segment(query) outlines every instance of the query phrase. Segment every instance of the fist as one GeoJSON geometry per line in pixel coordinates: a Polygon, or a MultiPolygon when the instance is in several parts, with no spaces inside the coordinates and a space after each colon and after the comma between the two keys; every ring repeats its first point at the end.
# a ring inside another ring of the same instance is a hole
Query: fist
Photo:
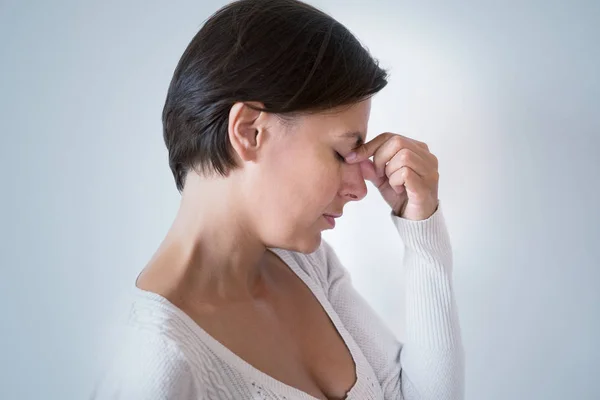
{"type": "Polygon", "coordinates": [[[395,215],[411,220],[423,220],[429,218],[437,209],[439,203],[438,194],[438,188],[439,178],[437,157],[430,152],[427,144],[398,134],[386,132],[381,134],[359,147],[346,156],[346,162],[353,164],[360,163],[361,170],[364,178],[372,182],[392,209],[395,215]]]}

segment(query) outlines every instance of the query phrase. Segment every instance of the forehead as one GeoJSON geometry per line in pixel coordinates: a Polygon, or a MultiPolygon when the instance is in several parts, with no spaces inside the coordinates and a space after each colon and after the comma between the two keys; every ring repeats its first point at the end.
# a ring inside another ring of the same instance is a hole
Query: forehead
{"type": "Polygon", "coordinates": [[[346,140],[357,145],[364,143],[370,114],[371,100],[367,99],[358,103],[333,109],[320,113],[308,116],[307,124],[315,134],[323,135],[325,133],[329,136],[339,140],[346,140]]]}

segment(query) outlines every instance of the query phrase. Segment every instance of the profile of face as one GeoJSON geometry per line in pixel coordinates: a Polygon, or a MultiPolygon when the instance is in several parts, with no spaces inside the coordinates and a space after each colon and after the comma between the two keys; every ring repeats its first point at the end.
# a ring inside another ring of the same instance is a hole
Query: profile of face
{"type": "Polygon", "coordinates": [[[273,114],[249,110],[247,107],[233,108],[230,115],[229,132],[232,146],[241,157],[237,162],[242,167],[234,170],[241,197],[254,232],[267,247],[276,247],[307,253],[315,251],[321,243],[321,232],[332,227],[324,214],[341,215],[346,203],[363,199],[368,191],[359,164],[347,164],[343,158],[365,140],[370,112],[371,100],[367,99],[354,104],[320,113],[299,116],[290,121],[285,121],[273,114]]]}

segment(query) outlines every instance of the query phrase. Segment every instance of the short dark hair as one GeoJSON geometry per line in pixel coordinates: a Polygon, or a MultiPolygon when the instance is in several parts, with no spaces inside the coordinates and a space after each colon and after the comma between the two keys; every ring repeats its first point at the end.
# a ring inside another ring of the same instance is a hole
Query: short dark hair
{"type": "Polygon", "coordinates": [[[228,134],[228,118],[231,107],[237,102],[255,101],[264,104],[264,108],[252,108],[282,116],[323,111],[369,98],[386,86],[388,74],[347,28],[319,9],[297,0],[239,0],[225,6],[208,18],[186,48],[173,74],[162,115],[164,141],[168,150],[169,164],[175,178],[177,188],[181,193],[188,170],[199,166],[202,171],[214,171],[225,176],[230,169],[236,167],[228,134]]]}

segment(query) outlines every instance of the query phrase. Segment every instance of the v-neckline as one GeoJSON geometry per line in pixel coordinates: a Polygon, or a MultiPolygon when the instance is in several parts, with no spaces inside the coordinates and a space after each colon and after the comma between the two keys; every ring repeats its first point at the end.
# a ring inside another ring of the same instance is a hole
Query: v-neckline
{"type": "MultiPolygon", "coordinates": [[[[205,344],[216,354],[230,363],[240,372],[265,386],[298,399],[307,400],[321,400],[306,392],[280,381],[255,367],[221,343],[207,332],[186,313],[163,296],[153,292],[142,289],[134,285],[135,291],[146,297],[152,298],[164,304],[193,332],[200,337],[205,344]]],[[[355,348],[347,330],[343,327],[339,318],[334,312],[321,289],[284,249],[267,248],[273,253],[300,278],[316,299],[343,341],[354,363],[355,382],[347,392],[343,400],[351,400],[355,391],[363,379],[355,348]]]]}

